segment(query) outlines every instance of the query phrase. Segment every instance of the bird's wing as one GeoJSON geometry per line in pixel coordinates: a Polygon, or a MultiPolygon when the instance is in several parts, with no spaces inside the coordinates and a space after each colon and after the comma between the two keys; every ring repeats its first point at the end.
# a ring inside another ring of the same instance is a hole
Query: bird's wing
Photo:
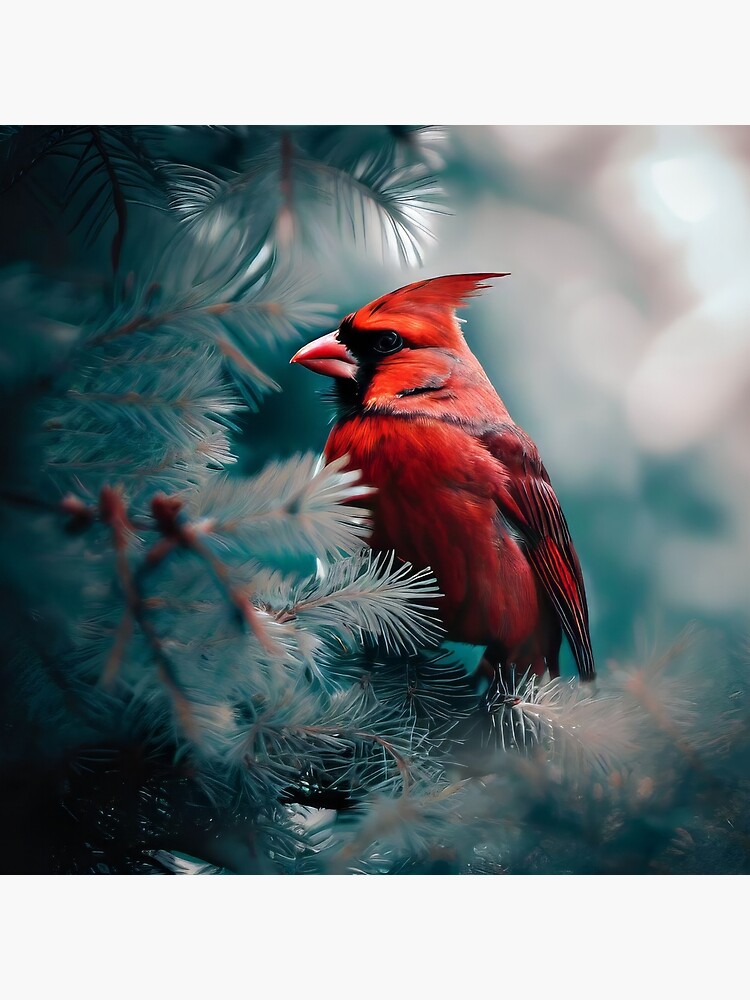
{"type": "Polygon", "coordinates": [[[523,538],[527,557],[555,610],[572,649],[581,677],[591,681],[596,675],[590,636],[587,602],[580,564],[572,542],[566,519],[533,443],[516,427],[484,435],[484,442],[489,451],[501,462],[505,470],[497,497],[498,507],[523,538]]]}

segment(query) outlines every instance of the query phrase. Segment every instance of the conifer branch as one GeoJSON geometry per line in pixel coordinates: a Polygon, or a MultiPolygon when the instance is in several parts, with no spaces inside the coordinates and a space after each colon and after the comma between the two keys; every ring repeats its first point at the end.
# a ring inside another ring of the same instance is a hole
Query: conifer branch
{"type": "Polygon", "coordinates": [[[190,740],[198,742],[200,736],[190,704],[179,684],[176,672],[164,649],[162,641],[144,611],[143,600],[137,581],[137,576],[131,573],[127,555],[128,541],[133,532],[120,491],[105,486],[101,494],[99,507],[102,522],[110,527],[115,551],[117,573],[126,605],[116,639],[119,649],[113,649],[106,667],[107,675],[101,679],[110,682],[109,674],[115,674],[119,667],[117,656],[122,654],[122,630],[130,634],[134,619],[146,639],[160,679],[171,699],[176,716],[182,730],[190,740]]]}
{"type": "Polygon", "coordinates": [[[421,240],[432,235],[425,219],[432,213],[444,214],[442,190],[429,167],[412,157],[410,163],[396,162],[391,150],[363,151],[354,159],[344,156],[338,164],[329,158],[336,148],[334,143],[326,159],[315,157],[315,151],[302,148],[303,137],[284,130],[269,136],[268,146],[249,161],[242,170],[219,177],[202,170],[169,171],[172,207],[193,227],[208,227],[210,220],[228,212],[241,217],[245,224],[267,234],[266,243],[288,246],[293,236],[304,242],[306,230],[325,239],[326,227],[320,222],[321,208],[334,204],[334,214],[340,224],[346,219],[352,237],[365,246],[373,230],[379,233],[383,252],[392,247],[404,265],[420,261],[421,240]]]}
{"type": "MultiPolygon", "coordinates": [[[[127,217],[127,203],[119,179],[111,158],[104,144],[99,127],[91,126],[92,143],[99,153],[108,177],[112,193],[113,206],[117,217],[117,229],[112,241],[111,250],[112,270],[116,273],[118,269],[122,247],[126,235],[127,217]]],[[[85,158],[88,146],[81,159],[85,158]]]]}
{"type": "Polygon", "coordinates": [[[2,484],[2,636],[8,654],[0,704],[4,806],[19,822],[19,857],[49,834],[47,854],[31,858],[40,871],[230,871],[260,873],[513,873],[692,871],[702,865],[749,868],[745,750],[750,743],[744,679],[730,685],[712,647],[698,656],[682,643],[664,657],[602,669],[596,690],[520,678],[515,691],[472,692],[463,655],[443,648],[432,572],[366,549],[376,497],[345,458],[327,465],[314,453],[271,462],[259,472],[230,474],[243,412],[275,388],[265,360],[341,315],[345,307],[325,303],[320,280],[298,261],[330,254],[331,275],[344,269],[351,244],[404,265],[417,261],[446,205],[442,191],[455,148],[449,134],[426,126],[182,127],[82,126],[0,128],[0,191],[13,219],[38,195],[43,210],[23,237],[24,253],[46,264],[68,251],[57,281],[18,261],[0,274],[0,371],[6,427],[2,484]]]}
{"type": "Polygon", "coordinates": [[[271,462],[257,475],[245,480],[215,476],[198,495],[187,500],[189,512],[194,521],[200,522],[204,533],[231,547],[259,551],[293,551],[303,544],[321,558],[359,551],[369,531],[368,511],[356,503],[371,494],[372,490],[360,483],[360,472],[346,470],[346,458],[322,466],[318,455],[295,456],[285,462],[271,462]]]}

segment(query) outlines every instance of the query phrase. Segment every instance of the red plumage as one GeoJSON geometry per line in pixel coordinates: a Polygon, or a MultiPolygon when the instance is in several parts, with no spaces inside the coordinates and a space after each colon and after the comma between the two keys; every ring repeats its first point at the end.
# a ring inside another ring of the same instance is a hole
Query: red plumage
{"type": "Polygon", "coordinates": [[[304,347],[292,360],[334,378],[340,411],[324,450],[329,461],[347,454],[351,468],[361,469],[364,481],[377,488],[372,500],[373,530],[371,545],[376,549],[391,549],[418,567],[431,566],[443,594],[438,609],[449,639],[486,646],[481,672],[498,674],[507,688],[530,668],[536,674],[559,675],[558,656],[563,631],[569,641],[582,680],[595,678],[584,581],[565,518],[533,441],[515,423],[463,338],[454,310],[501,274],[484,273],[445,276],[409,284],[370,303],[344,319],[338,330],[304,347]]]}

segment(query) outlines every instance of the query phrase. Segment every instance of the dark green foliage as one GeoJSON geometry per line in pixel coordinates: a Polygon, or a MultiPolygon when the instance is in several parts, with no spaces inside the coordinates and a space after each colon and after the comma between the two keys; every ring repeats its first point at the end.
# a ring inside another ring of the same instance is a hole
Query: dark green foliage
{"type": "Polygon", "coordinates": [[[541,687],[523,681],[513,699],[472,690],[463,667],[443,648],[430,600],[438,591],[430,572],[366,550],[368,487],[339,463],[323,468],[316,453],[275,460],[253,474],[234,468],[245,419],[277,386],[265,367],[305,331],[323,330],[342,309],[320,302],[310,259],[375,245],[406,263],[417,259],[432,211],[442,211],[440,132],[422,128],[149,128],[75,126],[4,130],[1,207],[10,215],[34,193],[48,207],[50,234],[63,249],[61,264],[7,228],[0,285],[4,427],[0,520],[3,551],[2,590],[2,865],[5,872],[496,873],[747,871],[745,687],[722,682],[714,645],[686,642],[649,665],[605,669],[593,693],[560,681],[541,687]]]}

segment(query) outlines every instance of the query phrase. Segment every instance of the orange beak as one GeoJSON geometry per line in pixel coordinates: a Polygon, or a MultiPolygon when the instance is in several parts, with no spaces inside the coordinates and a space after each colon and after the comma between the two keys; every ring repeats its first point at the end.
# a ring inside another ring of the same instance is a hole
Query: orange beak
{"type": "Polygon", "coordinates": [[[357,362],[347,349],[338,339],[338,329],[313,341],[301,348],[292,358],[290,362],[300,364],[314,372],[331,377],[342,378],[356,378],[357,362]]]}

